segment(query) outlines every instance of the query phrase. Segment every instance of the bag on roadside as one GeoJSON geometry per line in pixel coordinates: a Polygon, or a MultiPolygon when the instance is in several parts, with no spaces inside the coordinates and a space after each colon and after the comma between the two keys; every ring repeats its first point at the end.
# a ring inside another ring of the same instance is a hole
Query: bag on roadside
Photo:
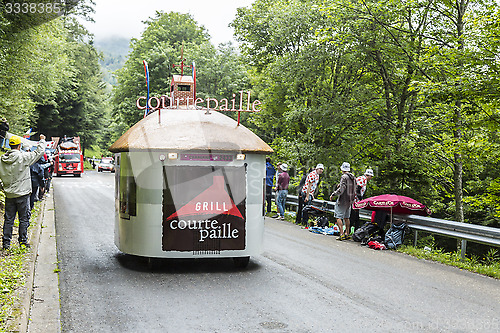
{"type": "Polygon", "coordinates": [[[385,250],[387,249],[385,244],[381,243],[377,241],[369,241],[367,245],[371,248],[375,250],[385,250]]]}
{"type": "Polygon", "coordinates": [[[376,235],[372,237],[368,239],[367,238],[367,243],[369,243],[371,241],[379,242],[380,243],[384,243],[384,237],[380,235],[376,235]]]}
{"type": "Polygon", "coordinates": [[[405,223],[400,223],[402,224],[398,225],[393,224],[386,233],[385,236],[385,243],[387,247],[391,249],[395,249],[400,245],[403,243],[404,238],[407,226],[405,223]]]}
{"type": "Polygon", "coordinates": [[[329,222],[327,217],[325,216],[321,216],[316,219],[316,225],[321,228],[324,228],[329,226],[329,222]]]}
{"type": "Polygon", "coordinates": [[[378,226],[377,226],[370,222],[368,222],[356,230],[352,236],[352,240],[358,242],[362,242],[364,238],[368,239],[370,237],[379,230],[378,226]]]}

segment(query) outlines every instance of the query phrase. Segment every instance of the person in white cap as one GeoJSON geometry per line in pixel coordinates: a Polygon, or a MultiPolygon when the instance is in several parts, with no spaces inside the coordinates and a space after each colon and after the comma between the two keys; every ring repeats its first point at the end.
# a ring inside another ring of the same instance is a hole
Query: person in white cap
{"type": "Polygon", "coordinates": [[[340,233],[338,240],[345,240],[350,238],[350,220],[351,206],[355,199],[355,177],[350,171],[350,163],[344,162],[341,167],[342,175],[336,191],[330,196],[330,201],[334,196],[338,196],[335,207],[334,216],[335,216],[340,233]],[[344,230],[343,220],[345,223],[345,228],[344,230]]]}
{"type": "MultiPolygon", "coordinates": [[[[366,193],[367,183],[373,178],[374,174],[372,169],[368,168],[363,175],[356,178],[355,202],[360,201],[364,199],[364,194],[366,193]]],[[[355,230],[359,228],[359,210],[354,209],[351,210],[350,221],[355,230]]]]}
{"type": "Polygon", "coordinates": [[[281,172],[279,174],[277,181],[276,189],[277,197],[276,201],[278,209],[279,216],[276,218],[284,220],[285,204],[288,193],[289,180],[290,180],[288,172],[287,174],[288,167],[286,163],[282,163],[279,167],[281,172]]]}
{"type": "Polygon", "coordinates": [[[307,177],[304,185],[302,190],[302,194],[304,198],[304,207],[301,213],[302,215],[302,224],[307,226],[308,222],[308,215],[306,211],[304,211],[313,199],[313,195],[319,182],[320,175],[324,172],[324,167],[321,163],[316,166],[315,170],[311,171],[307,177]]]}

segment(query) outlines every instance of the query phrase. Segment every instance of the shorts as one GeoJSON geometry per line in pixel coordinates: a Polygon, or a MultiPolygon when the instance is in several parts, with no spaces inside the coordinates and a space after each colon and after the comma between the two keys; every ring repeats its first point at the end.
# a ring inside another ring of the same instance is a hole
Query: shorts
{"type": "Polygon", "coordinates": [[[344,219],[349,218],[351,213],[351,206],[350,204],[344,205],[340,205],[338,201],[337,201],[335,205],[335,207],[334,214],[335,218],[344,219]]]}

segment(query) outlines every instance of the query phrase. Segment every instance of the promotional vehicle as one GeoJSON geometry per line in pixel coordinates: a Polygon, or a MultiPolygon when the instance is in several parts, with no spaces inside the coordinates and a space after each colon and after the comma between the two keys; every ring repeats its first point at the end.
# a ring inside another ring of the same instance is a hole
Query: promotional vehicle
{"type": "MultiPolygon", "coordinates": [[[[261,253],[264,230],[265,157],[274,151],[255,134],[235,120],[213,109],[214,99],[207,98],[207,107],[201,107],[200,100],[196,98],[194,77],[174,75],[171,85],[170,94],[165,100],[165,108],[158,97],[162,110],[152,108],[150,101],[154,101],[156,97],[140,97],[137,102],[139,109],[145,110],[145,117],[133,126],[108,149],[115,154],[115,244],[122,253],[145,257],[152,264],[156,258],[231,258],[237,267],[247,267],[250,257],[261,253]],[[142,107],[142,100],[148,100],[147,107],[142,107]]],[[[250,94],[241,93],[239,98],[221,100],[223,111],[232,111],[232,104],[240,106],[235,112],[251,112],[260,102],[250,100],[250,94]]]]}
{"type": "Polygon", "coordinates": [[[115,171],[115,168],[113,162],[113,158],[102,158],[100,163],[98,165],[98,172],[109,171],[112,173],[116,172],[115,171]]]}
{"type": "Polygon", "coordinates": [[[54,172],[58,177],[62,175],[73,175],[76,177],[80,177],[84,170],[83,163],[83,155],[81,151],[80,138],[78,137],[67,137],[61,138],[57,137],[53,137],[51,141],[54,141],[56,148],[54,172]]]}

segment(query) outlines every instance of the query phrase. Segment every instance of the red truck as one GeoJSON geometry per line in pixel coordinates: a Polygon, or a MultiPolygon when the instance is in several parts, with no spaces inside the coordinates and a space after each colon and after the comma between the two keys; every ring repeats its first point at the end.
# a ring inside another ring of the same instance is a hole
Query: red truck
{"type": "Polygon", "coordinates": [[[84,170],[83,163],[83,155],[81,150],[80,139],[79,137],[62,138],[56,137],[52,137],[52,140],[54,143],[55,148],[56,146],[54,171],[57,176],[72,174],[76,177],[80,177],[84,170]]]}

